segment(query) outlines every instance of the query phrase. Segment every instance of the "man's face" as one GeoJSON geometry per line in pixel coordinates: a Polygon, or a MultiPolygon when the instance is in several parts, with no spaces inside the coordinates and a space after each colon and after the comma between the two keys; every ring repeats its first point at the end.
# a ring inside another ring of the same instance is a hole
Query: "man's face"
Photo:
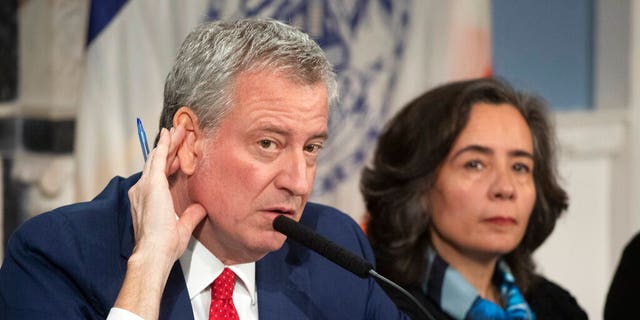
{"type": "Polygon", "coordinates": [[[275,217],[281,214],[298,221],[312,189],[318,153],[327,137],[328,108],[326,87],[323,82],[312,85],[301,85],[277,73],[266,71],[240,73],[233,87],[231,109],[211,136],[205,139],[203,145],[203,157],[198,163],[195,173],[189,181],[189,191],[191,200],[204,206],[208,214],[202,227],[196,234],[199,240],[226,264],[231,264],[256,261],[269,252],[279,249],[285,241],[285,236],[273,230],[272,223],[275,217]]]}

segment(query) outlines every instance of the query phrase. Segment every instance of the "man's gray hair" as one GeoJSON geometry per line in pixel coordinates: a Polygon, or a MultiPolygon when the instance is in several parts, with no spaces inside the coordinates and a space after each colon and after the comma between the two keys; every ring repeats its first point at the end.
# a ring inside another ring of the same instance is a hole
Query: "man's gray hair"
{"type": "Polygon", "coordinates": [[[181,106],[189,106],[199,118],[201,128],[208,130],[216,127],[232,105],[231,96],[234,81],[240,73],[248,71],[269,70],[280,73],[297,83],[311,85],[323,81],[326,85],[329,105],[333,105],[337,98],[337,85],[332,67],[319,45],[303,32],[296,28],[275,20],[250,18],[233,21],[216,21],[202,24],[188,35],[180,48],[174,65],[166,79],[164,91],[164,104],[159,127],[171,128],[174,114],[181,106]]]}

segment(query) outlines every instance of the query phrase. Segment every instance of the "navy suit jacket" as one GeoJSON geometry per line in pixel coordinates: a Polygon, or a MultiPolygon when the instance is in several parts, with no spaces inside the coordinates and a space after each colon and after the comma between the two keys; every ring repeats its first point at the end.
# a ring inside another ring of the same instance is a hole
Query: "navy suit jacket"
{"type": "MultiPolygon", "coordinates": [[[[129,257],[134,245],[133,231],[127,190],[140,178],[138,174],[126,179],[117,177],[92,201],[63,207],[40,215],[24,223],[13,235],[8,244],[5,260],[0,270],[0,319],[99,319],[106,318],[123,282],[129,257]]],[[[322,257],[288,239],[281,249],[269,254],[256,263],[256,278],[260,319],[396,319],[404,317],[373,279],[359,278],[322,257]]],[[[308,202],[300,221],[354,253],[374,262],[373,253],[363,233],[351,218],[335,209],[308,202]]],[[[160,307],[160,319],[193,319],[193,313],[180,264],[176,261],[167,282],[160,307]]]]}

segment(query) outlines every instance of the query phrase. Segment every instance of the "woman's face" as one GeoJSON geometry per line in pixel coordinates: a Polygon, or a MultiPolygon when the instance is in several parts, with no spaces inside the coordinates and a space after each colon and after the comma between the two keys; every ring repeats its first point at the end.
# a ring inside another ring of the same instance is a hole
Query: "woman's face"
{"type": "Polygon", "coordinates": [[[513,250],[522,239],[535,201],[536,194],[533,177],[534,164],[531,132],[523,116],[510,104],[498,104],[478,103],[472,106],[468,122],[455,141],[449,153],[438,170],[435,185],[427,196],[432,211],[431,239],[435,250],[450,263],[459,258],[466,258],[494,259],[513,250]]]}

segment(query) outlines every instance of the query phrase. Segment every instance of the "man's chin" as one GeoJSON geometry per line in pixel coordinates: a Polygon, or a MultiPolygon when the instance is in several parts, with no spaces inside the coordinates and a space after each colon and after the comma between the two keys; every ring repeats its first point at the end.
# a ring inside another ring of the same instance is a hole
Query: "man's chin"
{"type": "Polygon", "coordinates": [[[287,239],[287,236],[276,231],[273,232],[277,233],[274,236],[272,245],[272,250],[270,251],[276,251],[280,249],[284,244],[287,239]]]}
{"type": "Polygon", "coordinates": [[[259,247],[258,251],[264,252],[263,256],[271,252],[277,251],[277,250],[281,249],[285,242],[287,238],[286,236],[274,230],[271,235],[259,243],[259,247]]]}

